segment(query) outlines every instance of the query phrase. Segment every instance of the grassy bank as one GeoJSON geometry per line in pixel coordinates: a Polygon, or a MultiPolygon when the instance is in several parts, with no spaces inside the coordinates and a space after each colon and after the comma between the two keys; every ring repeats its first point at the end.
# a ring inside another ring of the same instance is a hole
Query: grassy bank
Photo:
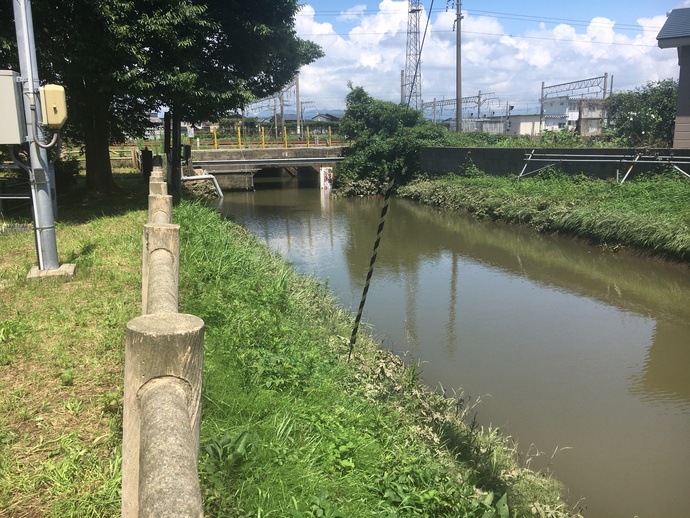
{"type": "Polygon", "coordinates": [[[581,237],[614,250],[625,247],[676,261],[690,262],[690,180],[678,172],[634,177],[622,184],[611,181],[588,178],[583,175],[571,176],[548,170],[538,175],[517,181],[516,177],[497,177],[485,175],[474,168],[462,175],[451,175],[438,179],[417,181],[399,189],[398,195],[455,210],[464,210],[478,217],[528,225],[542,232],[554,232],[581,237]]]}
{"type": "MultiPolygon", "coordinates": [[[[328,292],[316,281],[299,275],[242,229],[199,203],[184,201],[175,207],[175,218],[182,228],[181,311],[198,315],[206,321],[204,383],[200,471],[207,516],[509,516],[531,515],[569,516],[559,497],[560,485],[546,475],[536,475],[519,464],[513,446],[493,430],[480,432],[466,422],[471,412],[462,399],[448,400],[421,387],[418,369],[381,350],[364,335],[351,362],[346,361],[351,318],[334,304],[328,292]]],[[[100,199],[81,201],[62,211],[57,230],[60,261],[78,264],[74,281],[28,283],[24,277],[35,260],[32,234],[0,236],[0,408],[0,516],[115,516],[119,514],[122,377],[125,324],[140,313],[140,264],[145,192],[137,177],[118,181],[126,187],[117,200],[100,199]]]]}
{"type": "Polygon", "coordinates": [[[128,176],[117,180],[126,187],[118,198],[67,199],[60,207],[60,220],[56,227],[60,263],[76,263],[76,277],[69,284],[58,280],[27,282],[26,275],[36,259],[33,233],[0,236],[0,516],[36,517],[41,516],[114,516],[119,514],[121,474],[121,404],[123,379],[124,331],[126,322],[140,313],[142,226],[145,222],[143,186],[139,177],[128,176]]]}

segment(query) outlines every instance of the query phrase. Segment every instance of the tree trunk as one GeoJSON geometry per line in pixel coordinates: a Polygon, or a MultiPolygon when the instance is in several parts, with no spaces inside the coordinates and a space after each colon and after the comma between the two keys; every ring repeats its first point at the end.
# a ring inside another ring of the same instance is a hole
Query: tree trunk
{"type": "Polygon", "coordinates": [[[84,137],[86,157],[86,184],[87,190],[95,192],[111,192],[118,189],[114,181],[110,159],[109,144],[109,130],[107,113],[108,105],[92,98],[89,103],[91,116],[88,122],[84,137]]]}

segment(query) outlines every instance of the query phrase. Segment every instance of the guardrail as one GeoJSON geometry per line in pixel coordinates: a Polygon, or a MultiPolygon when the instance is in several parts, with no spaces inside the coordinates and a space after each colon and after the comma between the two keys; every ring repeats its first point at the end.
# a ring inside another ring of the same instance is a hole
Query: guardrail
{"type": "Polygon", "coordinates": [[[178,313],[179,251],[179,225],[172,224],[172,197],[167,194],[167,186],[162,168],[154,166],[149,185],[149,221],[144,227],[142,275],[142,316],[133,319],[127,323],[125,360],[123,427],[122,495],[122,517],[145,517],[174,516],[195,517],[203,515],[198,473],[198,465],[204,321],[196,316],[178,313]]]}

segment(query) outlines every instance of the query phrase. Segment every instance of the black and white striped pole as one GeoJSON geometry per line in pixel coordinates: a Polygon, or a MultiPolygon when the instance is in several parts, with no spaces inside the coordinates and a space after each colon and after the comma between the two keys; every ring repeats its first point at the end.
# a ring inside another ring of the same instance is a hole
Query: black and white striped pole
{"type": "Polygon", "coordinates": [[[394,185],[395,176],[391,172],[391,177],[384,196],[384,203],[381,210],[380,218],[375,241],[367,275],[360,302],[358,311],[353,328],[351,337],[349,343],[349,348],[348,361],[351,359],[353,350],[355,346],[358,330],[362,316],[375,264],[388,209],[389,205],[389,201],[394,185]]]}

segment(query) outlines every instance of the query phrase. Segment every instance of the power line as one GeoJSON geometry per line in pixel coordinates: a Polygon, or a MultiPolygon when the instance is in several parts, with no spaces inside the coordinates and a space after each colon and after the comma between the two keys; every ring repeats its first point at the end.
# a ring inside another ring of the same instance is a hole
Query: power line
{"type": "MultiPolygon", "coordinates": [[[[499,19],[508,20],[530,22],[556,24],[564,24],[581,26],[606,28],[610,25],[586,20],[566,18],[545,17],[532,15],[525,15],[517,13],[508,13],[502,12],[469,9],[465,11],[470,15],[481,16],[488,16],[499,19]]],[[[364,9],[348,15],[348,16],[354,19],[365,16],[377,15],[378,14],[386,16],[404,16],[404,11],[364,9]]],[[[616,29],[628,31],[660,30],[662,27],[643,27],[639,25],[622,23],[616,22],[612,20],[616,29]]],[[[345,15],[342,11],[314,11],[314,17],[336,17],[345,15]]],[[[298,13],[297,16],[311,16],[311,14],[303,13],[298,13]]]]}
{"type": "MultiPolygon", "coordinates": [[[[657,48],[657,45],[644,44],[640,43],[606,42],[602,41],[590,40],[585,41],[581,40],[532,36],[517,35],[504,33],[503,34],[463,30],[463,34],[471,34],[485,36],[506,37],[525,39],[565,42],[594,44],[601,45],[609,45],[635,47],[640,47],[657,48]]],[[[329,34],[317,33],[300,33],[299,37],[339,36],[343,37],[348,36],[351,38],[355,37],[375,35],[381,35],[388,34],[388,32],[359,32],[355,34],[343,33],[334,33],[329,34]]],[[[433,33],[452,33],[455,31],[449,30],[434,30],[433,33]]],[[[394,36],[403,36],[402,32],[394,36]]]]}
{"type": "MultiPolygon", "coordinates": [[[[506,34],[488,33],[463,30],[463,34],[470,34],[492,36],[497,36],[501,37],[506,36],[513,38],[528,39],[551,41],[592,44],[609,45],[637,47],[642,47],[657,48],[657,45],[653,45],[638,43],[607,42],[602,41],[590,40],[585,41],[581,40],[543,37],[506,34]]],[[[435,31],[438,32],[453,32],[451,31],[435,31]]]]}
{"type": "MultiPolygon", "coordinates": [[[[477,10],[467,10],[468,14],[487,15],[501,19],[506,19],[518,21],[532,21],[530,22],[561,24],[566,23],[570,25],[590,26],[599,27],[610,27],[607,24],[590,21],[574,19],[545,17],[530,15],[477,10]]],[[[620,30],[634,30],[636,31],[643,30],[646,28],[638,25],[619,23],[612,20],[616,28],[620,30]]],[[[647,27],[651,29],[660,30],[662,27],[647,27]]]]}

